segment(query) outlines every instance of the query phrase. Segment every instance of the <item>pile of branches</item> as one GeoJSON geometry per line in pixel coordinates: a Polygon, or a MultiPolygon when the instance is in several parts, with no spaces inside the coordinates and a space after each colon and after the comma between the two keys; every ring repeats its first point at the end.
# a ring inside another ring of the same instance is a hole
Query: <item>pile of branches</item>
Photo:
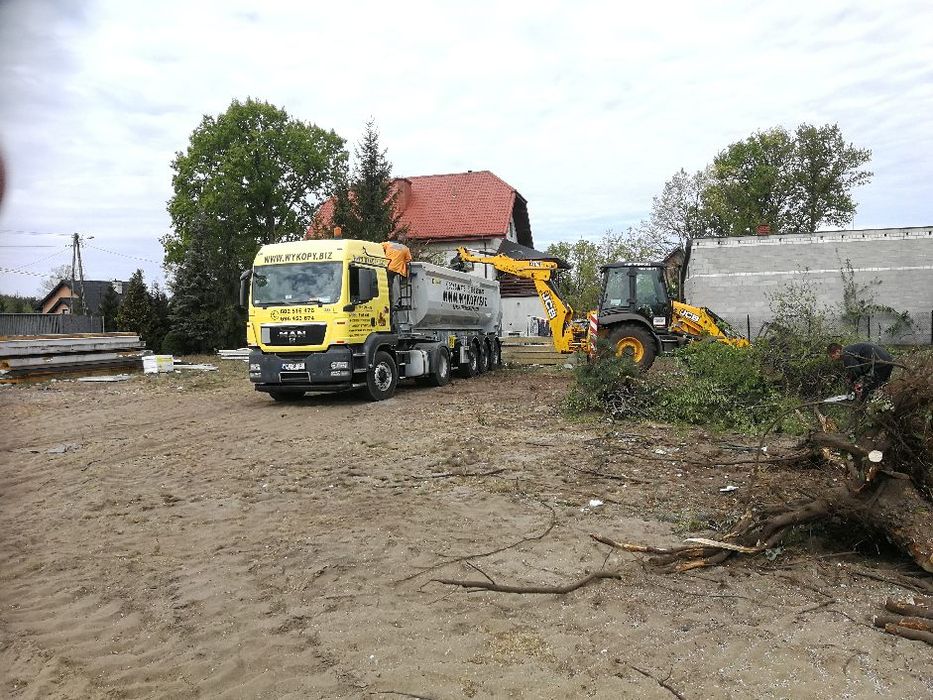
{"type": "MultiPolygon", "coordinates": [[[[762,488],[753,488],[757,501],[749,502],[744,513],[732,529],[715,541],[695,538],[685,546],[669,549],[615,543],[607,538],[600,539],[625,550],[653,554],[649,561],[661,571],[678,572],[720,564],[735,555],[755,555],[776,547],[792,527],[831,518],[879,534],[913,560],[924,571],[933,573],[933,359],[924,358],[905,367],[867,402],[852,402],[845,407],[851,411],[844,430],[825,418],[817,405],[809,405],[820,419],[822,429],[811,432],[793,452],[789,464],[799,463],[801,483],[813,465],[839,471],[839,485],[829,489],[808,489],[796,483],[798,490],[819,492],[815,496],[788,502],[778,493],[762,495],[762,488]]],[[[756,470],[756,483],[765,468],[760,465],[756,470]]]]}

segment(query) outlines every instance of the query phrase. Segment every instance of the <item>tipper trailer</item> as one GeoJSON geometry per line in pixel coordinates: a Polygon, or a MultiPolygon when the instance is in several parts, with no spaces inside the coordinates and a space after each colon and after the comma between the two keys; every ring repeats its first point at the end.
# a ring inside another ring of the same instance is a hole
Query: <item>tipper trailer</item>
{"type": "Polygon", "coordinates": [[[400,379],[416,378],[435,386],[448,384],[452,370],[467,378],[501,365],[501,305],[498,282],[422,262],[409,263],[407,276],[391,272],[382,245],[366,241],[336,238],[265,245],[259,250],[252,268],[241,275],[240,302],[248,311],[249,377],[256,390],[266,392],[277,401],[297,400],[307,392],[330,392],[359,389],[374,401],[392,397],[400,379]]]}

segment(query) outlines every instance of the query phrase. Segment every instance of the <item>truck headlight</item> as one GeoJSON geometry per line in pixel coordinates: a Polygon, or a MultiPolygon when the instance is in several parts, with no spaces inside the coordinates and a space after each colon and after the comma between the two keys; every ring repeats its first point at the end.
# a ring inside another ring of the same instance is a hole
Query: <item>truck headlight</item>
{"type": "Polygon", "coordinates": [[[257,372],[261,371],[261,368],[259,363],[250,363],[249,366],[249,371],[252,372],[257,372]]]}

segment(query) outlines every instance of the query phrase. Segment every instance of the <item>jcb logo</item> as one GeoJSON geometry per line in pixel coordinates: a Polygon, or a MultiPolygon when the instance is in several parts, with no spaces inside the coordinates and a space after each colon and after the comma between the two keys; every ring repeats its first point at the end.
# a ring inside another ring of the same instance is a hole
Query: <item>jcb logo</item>
{"type": "Polygon", "coordinates": [[[550,294],[546,292],[542,294],[542,299],[548,318],[552,320],[556,317],[557,313],[554,303],[550,294]]]}
{"type": "Polygon", "coordinates": [[[700,317],[696,314],[683,309],[679,312],[682,317],[687,318],[695,322],[700,322],[700,317]]]}

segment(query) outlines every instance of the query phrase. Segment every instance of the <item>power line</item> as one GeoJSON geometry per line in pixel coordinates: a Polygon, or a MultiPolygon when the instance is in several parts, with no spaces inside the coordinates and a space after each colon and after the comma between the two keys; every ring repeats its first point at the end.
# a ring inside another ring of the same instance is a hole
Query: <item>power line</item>
{"type": "Polygon", "coordinates": [[[8,229],[0,229],[0,233],[7,233],[29,235],[41,235],[64,236],[69,237],[73,234],[54,232],[43,232],[26,230],[8,229]]]}
{"type": "Polygon", "coordinates": [[[59,246],[48,244],[38,244],[16,245],[10,244],[12,245],[0,245],[0,248],[21,248],[19,249],[28,248],[54,248],[59,246]]]}
{"type": "Polygon", "coordinates": [[[25,271],[18,269],[13,269],[2,267],[0,267],[0,272],[25,275],[42,278],[47,276],[47,273],[43,274],[25,271]]]}
{"type": "Polygon", "coordinates": [[[71,247],[71,244],[66,244],[65,246],[61,247],[61,249],[49,255],[39,259],[30,263],[25,264],[15,269],[17,270],[21,270],[25,268],[30,267],[45,261],[62,254],[67,249],[71,247]]]}
{"type": "Polygon", "coordinates": [[[126,258],[143,261],[159,265],[159,262],[148,258],[126,254],[106,249],[87,243],[83,244],[89,248],[103,252],[126,258]]]}

